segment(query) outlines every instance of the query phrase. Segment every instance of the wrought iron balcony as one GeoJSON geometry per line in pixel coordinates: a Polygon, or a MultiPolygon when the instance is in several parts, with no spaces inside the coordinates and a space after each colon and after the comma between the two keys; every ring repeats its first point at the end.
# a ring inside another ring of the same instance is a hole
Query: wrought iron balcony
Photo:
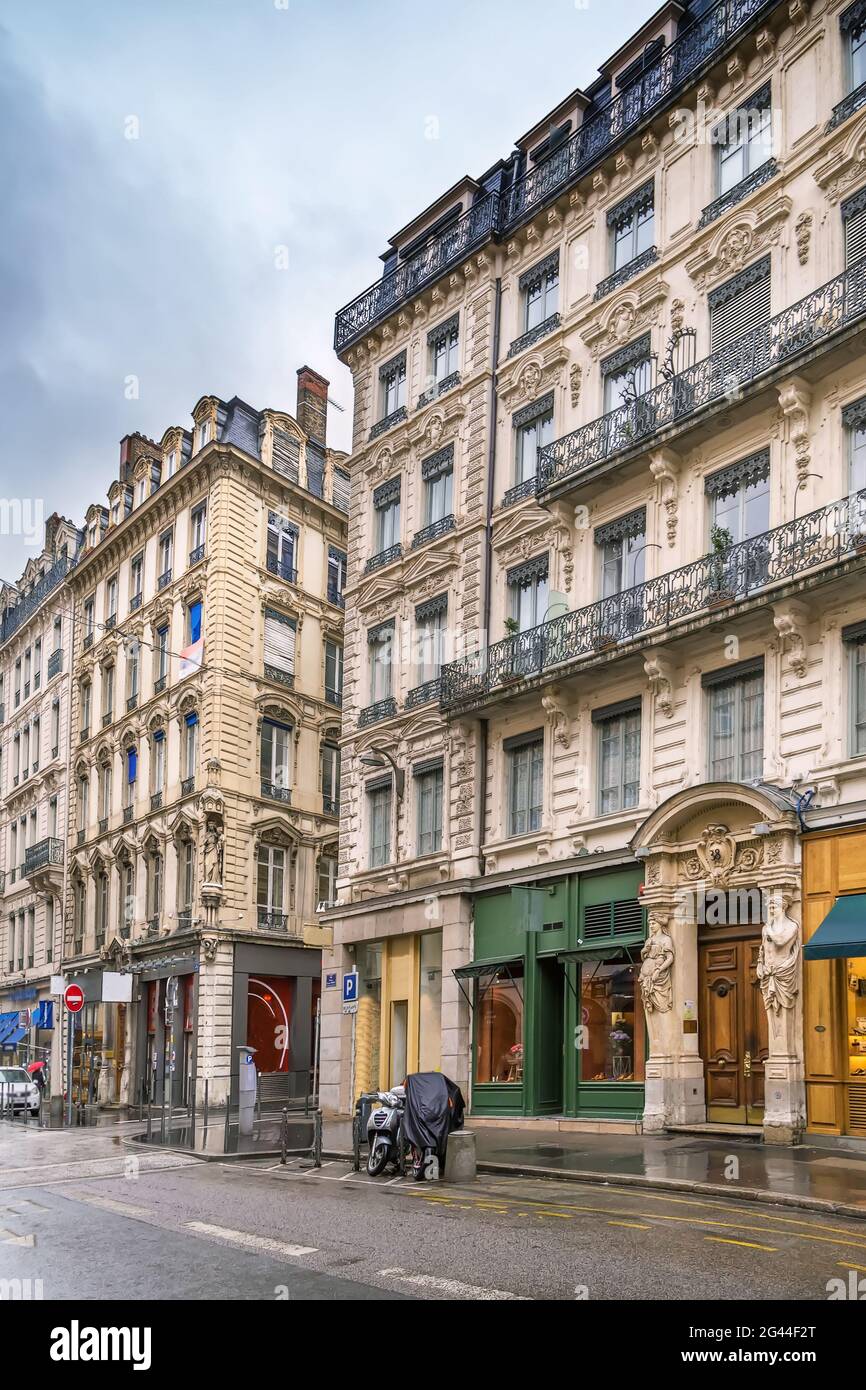
{"type": "Polygon", "coordinates": [[[323,813],[327,815],[339,815],[339,799],[323,793],[323,813]]]}
{"type": "Polygon", "coordinates": [[[405,708],[410,709],[433,701],[439,698],[441,693],[441,677],[436,677],[414,688],[408,692],[405,703],[405,708]]]}
{"type": "Polygon", "coordinates": [[[360,710],[359,715],[359,727],[365,727],[369,725],[394,716],[397,712],[396,700],[392,697],[388,697],[360,710]]]}
{"type": "Polygon", "coordinates": [[[149,918],[146,923],[145,930],[145,938],[152,939],[158,937],[160,928],[160,916],[157,914],[149,918]]]}
{"type": "Polygon", "coordinates": [[[83,650],[88,650],[93,646],[94,636],[93,631],[86,633],[83,639],[83,650]]]}
{"type": "Polygon", "coordinates": [[[372,441],[379,437],[394,427],[408,418],[408,413],[405,406],[402,406],[374,424],[370,431],[369,440],[372,441]]]}
{"type": "Polygon", "coordinates": [[[402,544],[396,543],[368,559],[365,568],[365,574],[368,574],[402,557],[402,544]]]}
{"type": "Polygon", "coordinates": [[[169,568],[159,575],[157,581],[158,589],[161,590],[168,586],[171,582],[172,576],[172,570],[169,568]]]}
{"type": "Polygon", "coordinates": [[[687,84],[723,54],[762,12],[770,10],[776,0],[719,0],[692,23],[635,78],[553,150],[518,179],[502,194],[486,193],[452,225],[430,239],[420,252],[408,258],[336,314],[334,349],[339,353],[491,237],[506,235],[557,197],[606,157],[652,115],[677,99],[687,84]]]}
{"type": "Polygon", "coordinates": [[[39,607],[44,601],[63,581],[70,568],[69,558],[63,554],[35,585],[31,592],[19,601],[14,608],[8,610],[0,625],[0,643],[6,642],[39,607]]]}
{"type": "Polygon", "coordinates": [[[121,939],[130,939],[131,935],[131,924],[127,923],[122,923],[119,929],[119,935],[121,939]]]}
{"type": "Polygon", "coordinates": [[[391,313],[397,307],[436,279],[489,237],[497,226],[499,197],[492,193],[484,196],[454,223],[427,243],[419,252],[405,260],[340,311],[336,315],[334,347],[338,353],[391,313]]]}
{"type": "Polygon", "coordinates": [[[108,829],[108,817],[101,817],[98,822],[98,830],[100,834],[106,833],[108,829]]]}
{"type": "Polygon", "coordinates": [[[345,599],[343,593],[339,590],[335,584],[329,583],[327,589],[327,598],[328,602],[341,608],[345,608],[345,599]]]}
{"type": "Polygon", "coordinates": [[[116,613],[111,613],[106,618],[104,626],[104,630],[107,632],[113,631],[116,626],[117,617],[116,613]]]}
{"type": "Polygon", "coordinates": [[[866,318],[866,257],[789,308],[683,371],[667,378],[641,396],[600,417],[539,450],[537,489],[540,496],[590,475],[593,470],[618,455],[647,443],[658,433],[686,423],[703,410],[739,392],[743,388],[866,318]]]}
{"type": "MultiPolygon", "coordinates": [[[[50,654],[47,666],[47,680],[49,681],[61,672],[63,664],[63,652],[62,648],[58,648],[50,654]]],[[[2,722],[2,717],[0,717],[0,722],[2,722]]]]}
{"type": "Polygon", "coordinates": [[[511,342],[506,356],[510,359],[536,343],[559,327],[561,323],[561,316],[558,311],[511,342]]]}
{"type": "Polygon", "coordinates": [[[129,824],[133,821],[134,808],[132,804],[123,807],[123,824],[129,824]]]}
{"type": "Polygon", "coordinates": [[[778,162],[771,157],[740,182],[716,199],[703,210],[698,223],[699,229],[716,220],[731,208],[743,200],[756,189],[762,186],[775,176],[779,171],[778,162]]]}
{"type": "Polygon", "coordinates": [[[196,547],[190,552],[189,559],[189,566],[191,567],[203,560],[205,553],[205,545],[201,544],[200,546],[196,547]]]}
{"type": "Polygon", "coordinates": [[[454,371],[435,384],[435,386],[418,398],[417,409],[421,409],[448,391],[461,383],[461,373],[454,371]]]}
{"type": "Polygon", "coordinates": [[[191,928],[193,919],[193,914],[192,909],[180,909],[177,914],[177,922],[178,930],[182,930],[191,928]]]}
{"type": "Polygon", "coordinates": [[[162,693],[165,690],[167,681],[167,675],[161,675],[154,681],[154,694],[162,693]]]}
{"type": "Polygon", "coordinates": [[[282,669],[268,664],[264,666],[264,674],[267,679],[280,684],[288,688],[293,688],[294,684],[294,673],[282,669]]]}
{"type": "Polygon", "coordinates": [[[138,705],[138,694],[137,693],[130,695],[127,699],[126,706],[128,713],[136,709],[138,705]]]}
{"type": "Polygon", "coordinates": [[[658,259],[658,249],[654,246],[640,254],[598,283],[594,295],[594,301],[598,301],[610,294],[633,278],[658,259]]]}
{"type": "Polygon", "coordinates": [[[181,783],[181,795],[185,796],[195,791],[195,776],[190,776],[183,779],[181,783]]]}
{"type": "Polygon", "coordinates": [[[327,686],[325,688],[325,698],[326,702],[337,707],[342,706],[342,690],[335,689],[327,686]]]}
{"type": "Polygon", "coordinates": [[[162,808],[163,800],[163,796],[162,792],[151,793],[150,802],[150,808],[151,812],[160,810],[162,808]]]}
{"type": "Polygon", "coordinates": [[[259,929],[277,932],[288,933],[289,927],[289,914],[260,907],[257,910],[257,925],[259,929]]]}
{"type": "Polygon", "coordinates": [[[63,841],[57,838],[48,837],[25,849],[25,875],[29,877],[34,872],[48,868],[62,866],[64,861],[64,850],[63,841]]]}
{"type": "Polygon", "coordinates": [[[76,845],[79,847],[85,843],[86,833],[85,829],[78,829],[76,833],[76,845]]]}
{"type": "Polygon", "coordinates": [[[535,497],[537,492],[537,477],[533,476],[515,485],[507,490],[503,496],[502,507],[506,508],[515,505],[529,497],[535,497]]]}
{"type": "Polygon", "coordinates": [[[834,108],[826,128],[829,132],[861,108],[866,102],[866,82],[850,93],[839,103],[834,108]]]}
{"type": "Polygon", "coordinates": [[[813,574],[857,555],[866,555],[866,491],[852,495],[735,545],[724,552],[705,555],[694,562],[511,637],[443,668],[441,706],[445,710],[486,703],[493,692],[531,678],[565,674],[600,654],[621,647],[629,650],[649,634],[669,638],[678,626],[699,615],[732,608],[757,595],[769,595],[787,581],[813,574]]]}
{"type": "Polygon", "coordinates": [[[262,779],[261,784],[261,793],[262,797],[279,801],[287,804],[291,804],[291,789],[281,784],[276,783],[272,781],[262,779]]]}
{"type": "Polygon", "coordinates": [[[296,569],[275,555],[268,554],[266,563],[268,571],[276,575],[291,584],[297,584],[298,573],[296,569]]]}
{"type": "Polygon", "coordinates": [[[453,530],[456,524],[455,518],[453,514],[441,518],[425,526],[415,533],[412,542],[412,550],[422,546],[453,530]]]}
{"type": "Polygon", "coordinates": [[[129,603],[129,608],[130,612],[138,611],[142,604],[142,592],[137,592],[131,596],[129,603]]]}

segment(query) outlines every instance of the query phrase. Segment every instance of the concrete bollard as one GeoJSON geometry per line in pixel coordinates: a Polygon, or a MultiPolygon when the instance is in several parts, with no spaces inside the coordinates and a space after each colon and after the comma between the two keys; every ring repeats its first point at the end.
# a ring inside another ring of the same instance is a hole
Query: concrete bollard
{"type": "Polygon", "coordinates": [[[445,1182],[462,1183],[474,1181],[477,1177],[476,1150],[476,1137],[473,1131],[458,1130],[448,1136],[444,1177],[445,1182]]]}

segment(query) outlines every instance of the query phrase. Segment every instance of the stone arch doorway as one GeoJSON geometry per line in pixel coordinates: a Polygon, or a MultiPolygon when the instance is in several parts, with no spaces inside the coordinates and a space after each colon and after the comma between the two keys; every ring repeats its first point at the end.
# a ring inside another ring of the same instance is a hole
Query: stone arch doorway
{"type": "Polygon", "coordinates": [[[781,1143],[795,1142],[805,1124],[803,1057],[799,825],[793,800],[772,786],[714,782],[674,793],[645,820],[631,841],[632,852],[645,863],[644,902],[648,910],[648,931],[640,975],[648,1037],[644,1130],[716,1122],[761,1124],[766,1141],[781,1143]]]}

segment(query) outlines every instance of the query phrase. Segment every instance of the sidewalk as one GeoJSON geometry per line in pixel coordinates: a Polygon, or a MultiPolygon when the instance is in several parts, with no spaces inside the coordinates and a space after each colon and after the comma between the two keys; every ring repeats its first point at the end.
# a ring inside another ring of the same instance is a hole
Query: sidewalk
{"type": "MultiPolygon", "coordinates": [[[[860,1149],[812,1143],[783,1148],[734,1137],[714,1135],[604,1135],[542,1131],[536,1136],[524,1127],[479,1127],[475,1132],[479,1171],[490,1173],[555,1177],[587,1182],[650,1187],[790,1205],[866,1219],[866,1144],[860,1149]]],[[[324,1120],[324,1150],[329,1157],[351,1157],[351,1125],[348,1120],[324,1120]]],[[[473,1129],[471,1117],[465,1127],[473,1129]]]]}

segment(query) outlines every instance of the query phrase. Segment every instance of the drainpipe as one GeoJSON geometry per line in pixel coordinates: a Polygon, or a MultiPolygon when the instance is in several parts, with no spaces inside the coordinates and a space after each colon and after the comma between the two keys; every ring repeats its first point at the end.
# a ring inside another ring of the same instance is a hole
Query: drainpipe
{"type": "MultiPolygon", "coordinates": [[[[64,840],[64,854],[60,911],[54,914],[54,938],[52,942],[52,973],[64,974],[65,933],[70,853],[72,841],[72,722],[73,668],[76,634],[76,605],[73,597],[71,608],[71,629],[68,647],[68,661],[65,675],[67,692],[66,711],[67,728],[65,742],[65,765],[66,769],[65,788],[67,822],[64,840]],[[59,951],[55,951],[59,919],[59,951]]],[[[68,1062],[64,1054],[67,1044],[66,1011],[59,1000],[54,1000],[54,1028],[51,1050],[51,1084],[49,1100],[49,1112],[52,1122],[62,1114],[62,1097],[67,1078],[68,1062]]]]}
{"type": "MultiPolygon", "coordinates": [[[[488,471],[485,528],[485,568],[482,613],[482,630],[487,646],[490,638],[490,619],[492,596],[492,566],[493,558],[492,535],[492,520],[494,489],[494,472],[498,408],[497,385],[497,375],[500,341],[502,286],[501,278],[497,276],[495,290],[494,323],[491,368],[490,399],[488,418],[489,439],[488,448],[488,471]]],[[[488,718],[481,718],[479,744],[480,803],[479,828],[479,849],[480,867],[483,875],[485,868],[481,847],[486,840],[487,819],[486,814],[486,782],[488,739],[488,718]]]]}

